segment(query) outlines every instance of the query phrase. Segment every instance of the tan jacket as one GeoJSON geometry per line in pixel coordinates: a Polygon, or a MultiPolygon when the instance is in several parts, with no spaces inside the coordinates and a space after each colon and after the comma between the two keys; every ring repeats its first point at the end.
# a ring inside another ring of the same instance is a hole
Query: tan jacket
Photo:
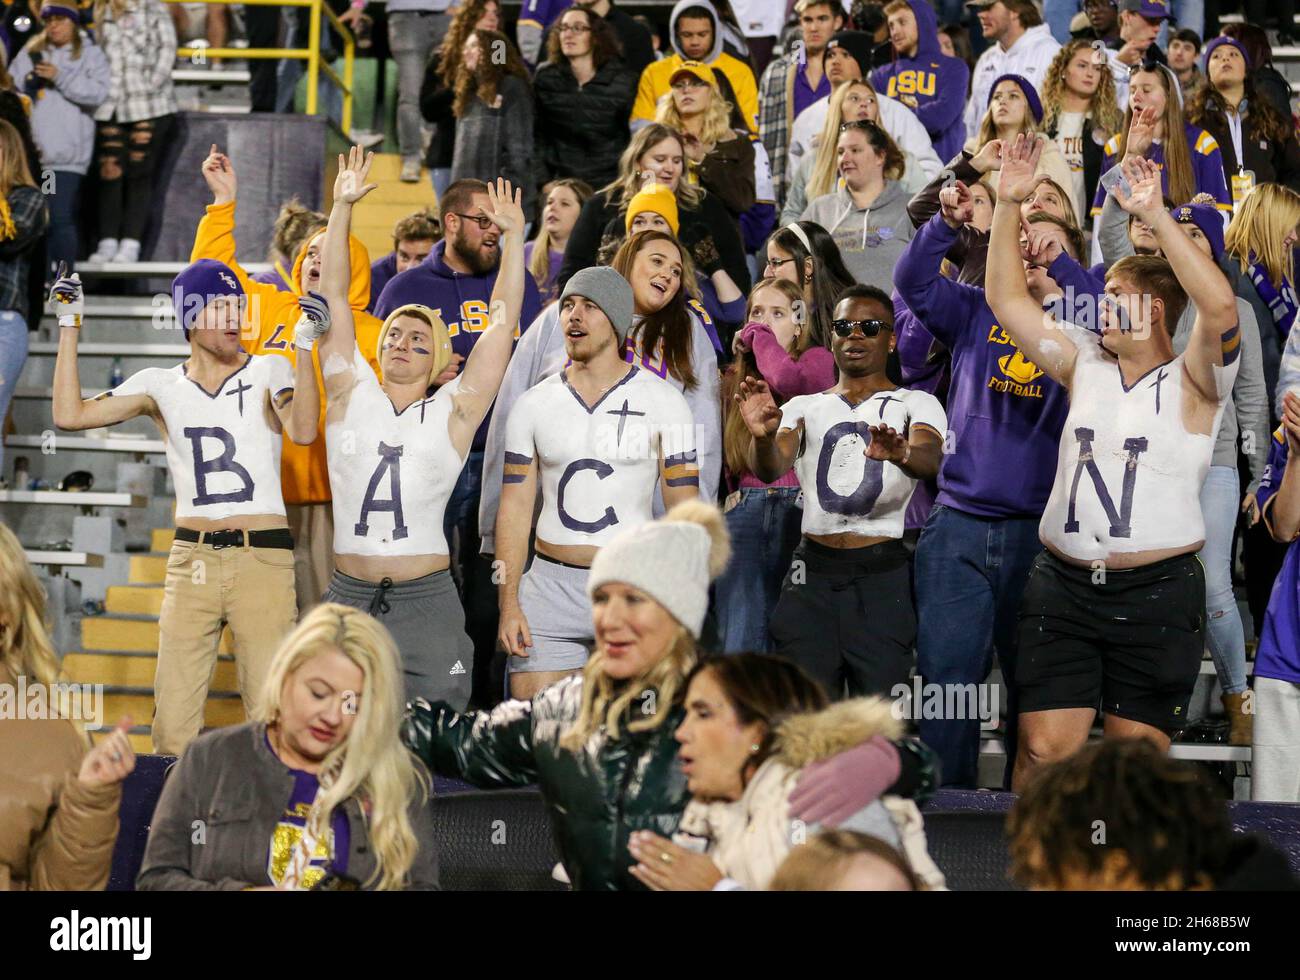
{"type": "MultiPolygon", "coordinates": [[[[71,721],[0,719],[0,890],[103,890],[107,883],[117,834],[121,784],[87,789],[76,778],[88,743],[71,721]]],[[[0,684],[15,685],[17,680],[0,665],[0,684]]]]}
{"type": "MultiPolygon", "coordinates": [[[[724,875],[749,889],[764,889],[793,846],[813,836],[819,828],[790,820],[788,801],[803,767],[881,735],[891,739],[901,736],[902,723],[893,716],[890,702],[877,698],[861,698],[840,702],[823,711],[790,717],[777,728],[776,752],[758,768],[738,802],[709,802],[694,800],[686,807],[678,834],[705,840],[709,856],[724,875]]],[[[928,853],[921,814],[912,800],[886,795],[839,826],[871,834],[897,847],[928,890],[945,890],[945,878],[928,853]]]]}

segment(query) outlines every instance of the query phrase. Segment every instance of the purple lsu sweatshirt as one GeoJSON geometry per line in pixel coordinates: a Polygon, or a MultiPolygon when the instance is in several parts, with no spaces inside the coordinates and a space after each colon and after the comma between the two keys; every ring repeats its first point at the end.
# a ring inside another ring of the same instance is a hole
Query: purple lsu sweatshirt
{"type": "Polygon", "coordinates": [[[892,62],[871,72],[871,84],[880,92],[908,104],[930,135],[936,153],[941,161],[948,161],[962,149],[966,136],[963,114],[967,98],[970,70],[965,61],[943,54],[939,46],[936,11],[926,0],[908,0],[917,22],[918,46],[914,56],[906,58],[896,56],[892,62]]]}
{"type": "Polygon", "coordinates": [[[947,403],[950,432],[939,476],[938,503],[974,515],[993,518],[1040,516],[1054,481],[1060,434],[1068,411],[1068,393],[1023,356],[1008,334],[997,324],[982,289],[943,278],[940,264],[957,237],[937,213],[919,229],[895,266],[894,286],[914,316],[898,323],[898,346],[917,348],[928,342],[922,331],[945,346],[951,354],[951,379],[947,403]]]}
{"type": "MultiPolygon", "coordinates": [[[[444,261],[445,241],[436,244],[433,250],[420,265],[394,276],[383,289],[375,306],[374,315],[383,320],[395,309],[405,304],[422,304],[436,311],[448,328],[454,352],[468,358],[479,335],[487,327],[490,302],[498,271],[482,276],[457,273],[444,261]]],[[[540,311],[541,305],[538,291],[532,277],[525,272],[525,289],[519,325],[520,334],[529,327],[540,311]]],[[[471,451],[483,451],[491,415],[490,411],[475,435],[471,451]]]]}

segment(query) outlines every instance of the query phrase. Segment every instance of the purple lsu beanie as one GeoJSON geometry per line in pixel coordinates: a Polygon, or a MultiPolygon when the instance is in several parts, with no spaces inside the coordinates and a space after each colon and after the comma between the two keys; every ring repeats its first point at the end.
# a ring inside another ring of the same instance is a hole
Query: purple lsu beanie
{"type": "Polygon", "coordinates": [[[78,11],[74,5],[68,4],[46,3],[40,8],[40,16],[43,20],[53,16],[62,16],[72,20],[75,24],[79,23],[79,15],[78,11]]]}
{"type": "Polygon", "coordinates": [[[1034,86],[1027,78],[1017,74],[1007,73],[996,78],[989,90],[988,106],[992,104],[993,93],[1001,82],[1006,81],[1014,82],[1023,92],[1035,123],[1041,123],[1043,115],[1042,103],[1034,86]]]}
{"type": "Polygon", "coordinates": [[[173,280],[172,289],[173,304],[176,316],[188,341],[190,329],[208,303],[223,296],[244,297],[244,290],[237,276],[227,265],[212,259],[201,259],[184,268],[173,280]]]}
{"type": "Polygon", "coordinates": [[[1247,71],[1252,69],[1251,59],[1244,45],[1237,38],[1221,35],[1212,39],[1205,47],[1202,58],[1203,69],[1207,75],[1210,57],[1214,50],[1218,47],[1225,44],[1231,45],[1241,54],[1247,71]]]}
{"type": "Polygon", "coordinates": [[[1214,205],[1198,203],[1175,206],[1169,213],[1180,224],[1194,224],[1200,229],[1210,243],[1212,254],[1216,261],[1221,258],[1225,248],[1223,219],[1219,210],[1214,205]]]}

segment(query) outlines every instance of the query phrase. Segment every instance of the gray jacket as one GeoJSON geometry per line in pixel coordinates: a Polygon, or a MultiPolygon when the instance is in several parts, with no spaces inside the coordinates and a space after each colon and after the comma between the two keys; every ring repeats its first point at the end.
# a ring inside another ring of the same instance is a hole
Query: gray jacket
{"type": "MultiPolygon", "coordinates": [[[[34,96],[31,121],[33,137],[40,151],[42,166],[49,170],[74,172],[83,175],[87,172],[93,155],[95,132],[94,111],[109,95],[111,80],[110,66],[102,50],[83,34],[80,58],[73,58],[71,44],[58,48],[47,45],[43,53],[43,60],[59,70],[52,83],[41,88],[34,96]]],[[[33,66],[28,50],[24,48],[14,59],[10,70],[16,86],[21,90],[33,66]]],[[[39,181],[41,175],[32,174],[39,181]]]]}
{"type": "Polygon", "coordinates": [[[903,251],[914,235],[914,229],[906,208],[909,196],[901,183],[889,180],[876,200],[866,209],[857,207],[845,186],[813,200],[802,214],[802,219],[815,222],[827,230],[836,242],[846,266],[858,282],[877,286],[889,295],[893,289],[893,270],[903,251]]]}
{"type": "Polygon", "coordinates": [[[472,97],[463,115],[456,121],[456,141],[451,170],[451,181],[469,178],[491,181],[500,176],[510,180],[515,188],[523,190],[523,209],[526,216],[534,212],[536,190],[533,155],[535,114],[532,94],[528,84],[516,76],[506,74],[499,82],[496,104],[490,107],[481,98],[472,97]]]}
{"type": "MultiPolygon", "coordinates": [[[[1236,468],[1238,437],[1241,432],[1242,450],[1248,461],[1250,476],[1249,492],[1253,494],[1262,477],[1268,454],[1270,430],[1269,404],[1259,324],[1254,306],[1242,298],[1239,291],[1237,301],[1241,342],[1241,361],[1230,400],[1226,405],[1212,457],[1212,465],[1236,468]]],[[[1097,228],[1104,262],[1108,266],[1135,253],[1128,235],[1127,213],[1107,194],[1097,228]]],[[[1178,322],[1173,339],[1174,353],[1181,353],[1186,349],[1197,312],[1194,304],[1189,300],[1178,322]]],[[[1232,283],[1232,259],[1221,264],[1230,267],[1224,271],[1232,283]]]]}
{"type": "MultiPolygon", "coordinates": [[[[138,890],[237,890],[273,884],[268,874],[268,855],[274,831],[292,794],[295,776],[268,747],[264,723],[252,722],[207,732],[192,742],[169,773],[154,814],[137,886],[138,890]]],[[[408,888],[420,890],[438,889],[438,867],[429,805],[411,805],[410,820],[420,846],[408,876],[408,888]]],[[[344,807],[351,831],[346,877],[364,883],[374,875],[376,866],[366,818],[354,797],[344,807]]]]}

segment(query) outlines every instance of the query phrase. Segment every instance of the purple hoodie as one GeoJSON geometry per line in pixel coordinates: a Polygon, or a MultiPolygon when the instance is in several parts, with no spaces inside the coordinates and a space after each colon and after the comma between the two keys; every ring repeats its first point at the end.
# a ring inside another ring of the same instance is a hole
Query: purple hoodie
{"type": "MultiPolygon", "coordinates": [[[[446,241],[436,243],[431,253],[417,266],[393,277],[384,288],[375,306],[374,315],[383,320],[395,309],[405,304],[422,304],[435,310],[447,325],[454,352],[468,358],[479,333],[487,327],[489,306],[497,275],[496,269],[484,276],[467,275],[453,271],[444,260],[446,241]]],[[[530,275],[525,274],[525,289],[520,319],[520,332],[526,330],[540,312],[541,304],[538,291],[530,275]]],[[[490,411],[475,435],[471,451],[483,451],[491,415],[490,411]]]]}
{"type": "Polygon", "coordinates": [[[918,44],[915,56],[907,58],[896,56],[892,62],[874,70],[870,78],[872,85],[880,92],[907,104],[926,128],[940,161],[948,161],[961,150],[966,138],[963,113],[968,95],[970,69],[963,60],[942,54],[939,46],[936,11],[926,0],[907,0],[917,20],[918,44]]]}
{"type": "Polygon", "coordinates": [[[922,329],[949,349],[951,356],[951,378],[947,409],[952,438],[940,469],[938,503],[977,516],[996,518],[1041,516],[1054,482],[1060,434],[1068,411],[1068,392],[1022,356],[1011,339],[996,323],[983,289],[951,281],[940,275],[941,262],[958,235],[937,214],[919,229],[894,268],[895,289],[914,315],[896,325],[899,350],[924,345],[925,337],[912,335],[922,329]]]}

